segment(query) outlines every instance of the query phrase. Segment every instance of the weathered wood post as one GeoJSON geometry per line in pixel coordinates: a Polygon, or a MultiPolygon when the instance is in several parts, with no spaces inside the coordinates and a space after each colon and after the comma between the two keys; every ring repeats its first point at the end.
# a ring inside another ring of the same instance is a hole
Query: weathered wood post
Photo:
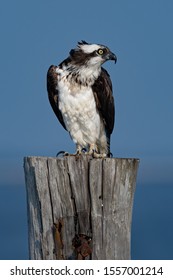
{"type": "Polygon", "coordinates": [[[94,159],[88,156],[68,156],[63,158],[29,157],[24,157],[24,165],[27,195],[28,220],[29,240],[29,249],[30,259],[111,259],[130,259],[131,224],[133,200],[135,189],[137,172],[139,161],[138,159],[104,158],[106,159],[94,159]]]}

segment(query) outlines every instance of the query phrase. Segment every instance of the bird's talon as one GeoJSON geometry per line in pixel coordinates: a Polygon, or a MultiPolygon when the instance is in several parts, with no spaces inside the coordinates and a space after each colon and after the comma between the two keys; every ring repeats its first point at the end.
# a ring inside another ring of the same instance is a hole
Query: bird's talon
{"type": "Polygon", "coordinates": [[[113,158],[113,153],[110,152],[109,155],[110,158],[113,158]]]}
{"type": "Polygon", "coordinates": [[[100,154],[95,151],[94,150],[93,157],[94,158],[102,159],[107,157],[107,155],[105,154],[100,154]]]}
{"type": "Polygon", "coordinates": [[[60,158],[64,156],[66,152],[64,151],[60,151],[56,154],[57,155],[55,156],[60,158]]]}

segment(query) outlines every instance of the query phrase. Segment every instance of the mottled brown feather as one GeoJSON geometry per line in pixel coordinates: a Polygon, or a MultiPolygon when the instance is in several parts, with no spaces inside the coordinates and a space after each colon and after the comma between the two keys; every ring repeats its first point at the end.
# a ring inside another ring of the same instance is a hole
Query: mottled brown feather
{"type": "MultiPolygon", "coordinates": [[[[95,82],[92,87],[96,103],[97,108],[105,126],[106,132],[109,141],[114,125],[115,110],[114,107],[114,99],[112,93],[112,84],[108,73],[102,66],[101,70],[101,74],[100,75],[95,82]]],[[[56,89],[57,83],[57,79],[56,66],[51,65],[49,69],[47,75],[47,87],[49,100],[53,110],[58,119],[64,128],[66,129],[65,123],[64,123],[62,115],[58,105],[59,100],[58,99],[58,90],[56,89]]]]}
{"type": "Polygon", "coordinates": [[[110,134],[112,133],[114,126],[115,111],[113,94],[112,93],[112,85],[110,77],[107,71],[102,67],[101,73],[100,75],[95,82],[92,87],[93,90],[97,108],[99,112],[100,116],[104,123],[108,139],[109,137],[110,139],[110,134]]]}
{"type": "Polygon", "coordinates": [[[56,66],[52,65],[49,69],[47,75],[47,83],[48,97],[53,110],[58,119],[64,128],[65,130],[66,128],[65,124],[63,118],[63,117],[59,108],[58,101],[59,103],[58,94],[58,90],[56,89],[57,83],[57,79],[56,66]]]}

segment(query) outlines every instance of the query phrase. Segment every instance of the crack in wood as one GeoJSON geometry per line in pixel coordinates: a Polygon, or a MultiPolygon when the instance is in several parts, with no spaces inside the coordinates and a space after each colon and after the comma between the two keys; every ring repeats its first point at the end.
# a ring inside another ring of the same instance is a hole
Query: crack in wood
{"type": "Polygon", "coordinates": [[[53,224],[54,222],[53,207],[53,202],[51,192],[50,185],[50,181],[49,177],[50,179],[49,170],[49,165],[48,160],[46,161],[47,165],[47,171],[48,183],[48,187],[50,199],[51,208],[52,218],[53,224]]]}
{"type": "MultiPolygon", "coordinates": [[[[69,169],[68,170],[69,184],[71,192],[71,198],[73,202],[74,216],[74,229],[76,235],[77,232],[78,218],[77,208],[75,200],[75,194],[74,196],[72,186],[71,179],[69,169]]],[[[67,167],[68,169],[68,164],[67,167]]],[[[76,158],[75,159],[76,161],[76,158]]]]}
{"type": "Polygon", "coordinates": [[[63,260],[65,259],[63,253],[63,247],[64,249],[62,234],[63,223],[63,219],[59,219],[59,221],[58,222],[53,224],[53,232],[55,247],[55,252],[54,252],[56,256],[56,259],[59,260],[63,260]]]}

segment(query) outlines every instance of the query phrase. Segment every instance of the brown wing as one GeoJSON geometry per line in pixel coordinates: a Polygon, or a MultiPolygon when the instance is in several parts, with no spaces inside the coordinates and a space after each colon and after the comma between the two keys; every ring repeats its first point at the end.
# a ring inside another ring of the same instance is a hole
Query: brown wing
{"type": "Polygon", "coordinates": [[[92,87],[93,89],[96,102],[97,108],[103,121],[105,125],[106,132],[109,139],[111,133],[112,133],[114,126],[115,111],[113,94],[112,93],[112,85],[109,74],[108,73],[103,67],[100,75],[92,87]]]}
{"type": "Polygon", "coordinates": [[[47,75],[47,88],[49,100],[53,110],[58,119],[63,127],[66,129],[65,123],[64,123],[62,115],[60,110],[59,109],[59,104],[58,96],[59,94],[57,88],[56,90],[57,83],[57,79],[56,66],[51,65],[49,69],[47,75]]]}

